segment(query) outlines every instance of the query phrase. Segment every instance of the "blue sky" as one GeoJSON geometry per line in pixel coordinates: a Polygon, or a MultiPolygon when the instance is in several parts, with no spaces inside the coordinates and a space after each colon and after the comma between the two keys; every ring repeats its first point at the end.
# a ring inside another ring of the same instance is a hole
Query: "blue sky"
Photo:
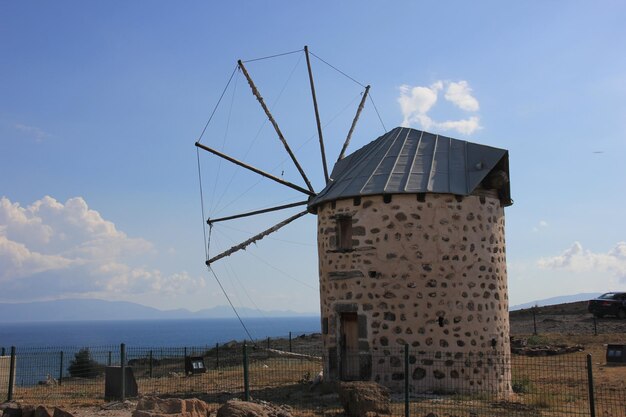
{"type": "MultiPolygon", "coordinates": [[[[626,289],[626,233],[624,181],[626,177],[626,104],[625,5],[620,2],[392,2],[132,2],[0,2],[0,282],[0,302],[79,297],[128,300],[161,308],[188,308],[194,310],[227,302],[205,267],[195,143],[239,58],[250,59],[300,49],[305,46],[361,83],[372,85],[372,97],[387,130],[402,124],[510,150],[512,207],[506,209],[510,304],[558,295],[626,289]]],[[[235,304],[262,309],[289,309],[305,312],[319,312],[314,216],[310,215],[214,267],[235,304]]],[[[246,65],[317,190],[324,185],[303,53],[268,60],[251,62],[246,65]]],[[[302,183],[240,73],[236,75],[201,141],[296,183],[302,183]]],[[[299,200],[300,194],[200,154],[207,217],[222,215],[299,200]]],[[[314,57],[312,61],[330,164],[336,159],[363,89],[314,57]]],[[[288,216],[296,210],[215,226],[210,249],[213,254],[288,216]]],[[[349,150],[353,151],[385,132],[368,101],[349,150]]]]}

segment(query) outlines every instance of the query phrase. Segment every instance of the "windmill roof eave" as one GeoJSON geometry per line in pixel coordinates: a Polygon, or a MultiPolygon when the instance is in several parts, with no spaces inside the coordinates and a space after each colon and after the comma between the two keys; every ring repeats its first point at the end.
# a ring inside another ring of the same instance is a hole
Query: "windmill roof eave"
{"type": "Polygon", "coordinates": [[[310,199],[308,206],[310,212],[316,212],[317,206],[328,201],[373,195],[433,193],[464,195],[470,195],[495,171],[502,172],[506,183],[497,191],[504,206],[511,205],[509,177],[508,154],[507,150],[455,139],[410,128],[397,127],[337,162],[333,169],[329,183],[320,193],[310,199]]]}

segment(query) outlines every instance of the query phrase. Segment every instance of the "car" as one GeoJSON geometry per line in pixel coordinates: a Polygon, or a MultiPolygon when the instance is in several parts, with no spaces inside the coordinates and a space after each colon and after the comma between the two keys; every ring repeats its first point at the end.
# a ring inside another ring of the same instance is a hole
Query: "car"
{"type": "Polygon", "coordinates": [[[588,301],[588,311],[596,317],[601,318],[605,316],[615,316],[621,319],[626,319],[626,292],[608,292],[595,299],[588,301]]]}

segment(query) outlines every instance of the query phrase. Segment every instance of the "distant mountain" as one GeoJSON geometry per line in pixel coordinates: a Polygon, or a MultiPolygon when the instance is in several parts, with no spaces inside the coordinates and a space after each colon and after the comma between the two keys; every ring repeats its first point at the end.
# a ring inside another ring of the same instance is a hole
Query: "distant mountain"
{"type": "Polygon", "coordinates": [[[545,306],[560,304],[571,303],[581,301],[586,301],[597,297],[603,293],[581,293],[579,294],[553,297],[549,298],[525,303],[509,307],[509,310],[512,311],[529,308],[536,306],[540,307],[545,306]]]}
{"type": "MultiPolygon", "coordinates": [[[[174,319],[215,318],[233,318],[234,314],[230,306],[218,306],[194,312],[185,309],[161,310],[130,302],[120,301],[109,301],[94,299],[62,299],[62,300],[20,303],[0,303],[0,322],[66,321],[89,320],[129,320],[174,319]]],[[[242,317],[280,317],[311,316],[316,315],[313,313],[304,314],[291,311],[262,311],[241,307],[236,309],[242,317]]]]}

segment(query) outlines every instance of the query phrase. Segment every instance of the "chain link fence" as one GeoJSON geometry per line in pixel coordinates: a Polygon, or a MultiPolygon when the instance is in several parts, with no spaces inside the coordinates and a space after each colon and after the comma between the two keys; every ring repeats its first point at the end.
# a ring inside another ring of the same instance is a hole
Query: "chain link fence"
{"type": "MultiPolygon", "coordinates": [[[[232,342],[213,346],[170,348],[127,347],[117,346],[22,348],[5,349],[5,355],[0,363],[0,396],[27,403],[90,405],[105,400],[105,370],[108,366],[131,368],[134,381],[126,380],[120,384],[127,387],[135,382],[139,395],[199,397],[216,408],[230,398],[251,398],[292,406],[295,415],[325,415],[343,412],[335,384],[328,383],[314,384],[323,367],[324,359],[319,333],[290,338],[260,340],[253,344],[232,342]]],[[[399,416],[621,416],[626,417],[626,391],[623,386],[610,383],[624,377],[626,367],[607,368],[594,365],[591,356],[580,352],[563,355],[534,357],[515,355],[505,359],[500,356],[458,354],[438,352],[427,353],[408,347],[404,349],[371,352],[370,362],[372,378],[391,390],[391,414],[399,416]],[[594,377],[594,371],[603,373],[594,377]]]]}
{"type": "Polygon", "coordinates": [[[531,308],[511,312],[510,315],[511,334],[517,335],[522,334],[533,334],[560,333],[563,328],[567,328],[573,333],[581,335],[592,335],[622,333],[626,333],[626,320],[620,319],[616,317],[609,317],[599,318],[587,313],[584,308],[580,308],[570,311],[564,308],[560,309],[558,305],[545,307],[531,308]]]}

